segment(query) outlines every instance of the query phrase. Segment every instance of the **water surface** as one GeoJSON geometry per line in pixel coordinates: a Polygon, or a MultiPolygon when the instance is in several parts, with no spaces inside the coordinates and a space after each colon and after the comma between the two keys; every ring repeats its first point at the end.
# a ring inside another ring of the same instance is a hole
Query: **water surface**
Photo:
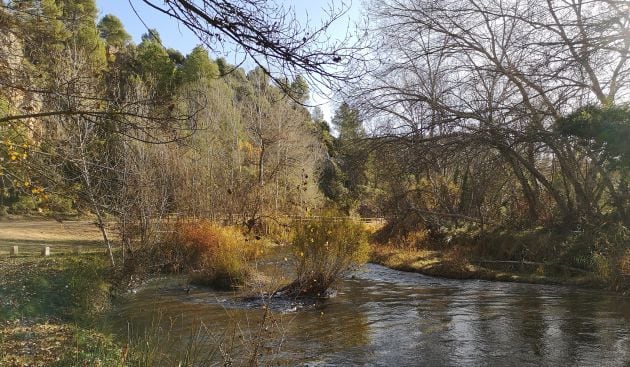
{"type": "MultiPolygon", "coordinates": [[[[450,280],[397,271],[376,265],[369,264],[341,283],[336,297],[315,304],[281,300],[271,302],[266,324],[260,325],[265,312],[258,301],[244,301],[241,294],[233,292],[218,292],[205,288],[193,288],[187,293],[182,278],[169,278],[156,281],[125,298],[116,309],[113,317],[117,330],[121,335],[160,322],[171,338],[163,347],[166,352],[180,350],[200,322],[219,338],[266,338],[260,352],[265,363],[295,366],[630,366],[630,298],[615,293],[566,287],[465,280],[450,280]]],[[[215,339],[207,341],[209,349],[218,343],[215,339]]]]}

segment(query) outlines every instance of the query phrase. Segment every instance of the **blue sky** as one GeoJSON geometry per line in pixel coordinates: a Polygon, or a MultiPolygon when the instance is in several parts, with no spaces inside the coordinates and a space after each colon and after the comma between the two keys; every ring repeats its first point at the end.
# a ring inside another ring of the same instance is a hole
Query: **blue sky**
{"type": "MultiPolygon", "coordinates": [[[[201,42],[184,26],[179,25],[177,21],[149,7],[140,0],[131,0],[131,5],[128,0],[97,0],[97,4],[101,17],[107,14],[112,14],[121,19],[128,33],[132,35],[135,43],[139,43],[142,34],[146,33],[147,27],[157,29],[165,47],[177,49],[185,54],[201,42]],[[134,8],[140,16],[136,15],[133,9],[134,8]]],[[[304,24],[307,20],[312,27],[316,27],[322,20],[327,18],[326,10],[330,8],[330,4],[335,4],[335,7],[350,7],[348,13],[336,21],[329,30],[329,34],[335,38],[344,38],[347,31],[351,30],[354,22],[358,21],[360,12],[360,0],[346,0],[342,2],[338,0],[276,0],[280,4],[294,8],[298,20],[304,24]]],[[[312,96],[313,104],[320,104],[326,118],[330,122],[332,103],[327,96],[312,96]]],[[[242,59],[237,55],[226,50],[227,54],[213,54],[214,57],[224,56],[231,63],[239,63],[242,59]]],[[[161,0],[156,0],[156,4],[161,4],[161,0]]],[[[246,63],[244,68],[248,68],[246,63]]]]}
{"type": "Polygon", "coordinates": [[[101,17],[107,14],[112,14],[121,19],[128,33],[132,35],[135,43],[139,43],[141,35],[147,30],[143,22],[149,27],[157,29],[161,36],[165,46],[174,48],[179,50],[183,53],[188,53],[195,45],[199,43],[195,36],[184,27],[179,26],[175,21],[164,15],[150,8],[141,1],[136,0],[132,2],[134,7],[140,16],[140,18],[135,14],[131,5],[127,0],[97,0],[97,5],[100,11],[101,17]]]}
{"type": "MultiPolygon", "coordinates": [[[[97,0],[97,5],[100,11],[100,15],[113,14],[121,19],[128,33],[132,35],[137,44],[140,40],[141,35],[147,31],[143,21],[147,26],[158,30],[165,46],[177,49],[184,53],[188,52],[200,42],[192,33],[172,19],[154,10],[140,0],[131,0],[131,5],[128,0],[97,0]],[[140,18],[133,12],[134,7],[140,18]]],[[[281,0],[277,3],[293,7],[299,20],[303,22],[309,21],[311,25],[316,26],[321,20],[326,18],[326,11],[331,3],[341,8],[342,1],[313,0],[302,0],[286,1],[281,0]]],[[[350,11],[341,19],[334,23],[329,32],[335,36],[343,37],[349,24],[359,17],[359,0],[345,0],[346,7],[351,6],[350,11]]],[[[156,0],[157,4],[161,4],[161,0],[156,0]]]]}

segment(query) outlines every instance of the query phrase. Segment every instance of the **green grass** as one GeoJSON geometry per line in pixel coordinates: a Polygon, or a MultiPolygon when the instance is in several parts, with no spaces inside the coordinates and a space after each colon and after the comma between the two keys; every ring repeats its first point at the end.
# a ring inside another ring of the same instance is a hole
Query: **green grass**
{"type": "Polygon", "coordinates": [[[8,257],[0,259],[0,341],[0,365],[7,366],[37,365],[64,366],[117,366],[122,364],[123,350],[111,337],[91,328],[99,316],[108,308],[110,283],[106,280],[111,272],[105,254],[82,254],[77,256],[62,255],[47,257],[32,256],[8,257]]]}
{"type": "Polygon", "coordinates": [[[104,255],[91,254],[74,256],[57,256],[46,258],[28,257],[12,258],[0,260],[0,272],[4,275],[0,281],[0,321],[7,321],[22,318],[28,318],[32,319],[53,317],[68,321],[83,321],[88,315],[104,311],[108,305],[109,289],[109,283],[105,280],[108,269],[107,261],[104,255]]]}
{"type": "Polygon", "coordinates": [[[127,349],[115,342],[112,337],[92,330],[76,328],[71,339],[72,343],[68,344],[66,350],[61,356],[59,360],[54,362],[51,366],[58,367],[85,366],[125,366],[127,363],[127,349]]]}

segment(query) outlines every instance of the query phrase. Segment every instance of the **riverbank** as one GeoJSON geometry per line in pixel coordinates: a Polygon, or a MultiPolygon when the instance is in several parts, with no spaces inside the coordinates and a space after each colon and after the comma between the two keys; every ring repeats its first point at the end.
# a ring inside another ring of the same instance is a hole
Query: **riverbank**
{"type": "Polygon", "coordinates": [[[496,261],[487,263],[506,267],[503,269],[494,269],[472,261],[466,256],[465,251],[457,247],[444,251],[400,248],[392,246],[378,245],[373,245],[370,258],[370,262],[388,267],[396,270],[419,273],[426,275],[454,279],[476,279],[493,281],[565,285],[589,288],[598,288],[602,289],[607,287],[607,283],[592,273],[586,272],[579,272],[574,269],[553,269],[553,275],[548,275],[549,269],[536,263],[521,263],[509,261],[496,261]]]}
{"type": "Polygon", "coordinates": [[[100,332],[96,327],[99,317],[109,309],[111,284],[108,280],[109,269],[106,257],[102,254],[66,255],[62,254],[45,258],[31,255],[25,255],[0,258],[0,342],[0,366],[37,366],[118,365],[124,355],[124,348],[116,344],[111,337],[100,332]]]}
{"type": "Polygon", "coordinates": [[[112,272],[100,240],[100,233],[91,221],[55,221],[44,218],[6,218],[1,222],[0,239],[0,365],[9,367],[26,366],[118,366],[126,357],[125,348],[108,335],[99,330],[100,317],[109,309],[112,285],[112,272]],[[44,257],[40,253],[43,246],[49,247],[50,256],[44,257]],[[18,254],[11,254],[14,245],[18,247],[18,254]]]}
{"type": "MultiPolygon", "coordinates": [[[[112,301],[129,288],[144,282],[153,276],[141,271],[129,279],[122,276],[122,269],[112,268],[94,224],[88,221],[59,222],[43,219],[19,218],[2,222],[0,229],[0,366],[14,367],[23,366],[151,366],[163,356],[158,346],[164,330],[147,325],[136,335],[113,335],[108,320],[113,306],[112,301]],[[43,256],[40,252],[43,246],[49,247],[50,256],[43,256]],[[14,246],[18,246],[18,253],[14,254],[14,246]]],[[[179,360],[203,360],[198,356],[178,356],[171,365],[177,365],[179,360]]],[[[194,343],[184,344],[188,348],[196,347],[194,343]]],[[[201,332],[197,337],[207,337],[201,332]]],[[[264,283],[264,279],[253,279],[264,283]]]]}

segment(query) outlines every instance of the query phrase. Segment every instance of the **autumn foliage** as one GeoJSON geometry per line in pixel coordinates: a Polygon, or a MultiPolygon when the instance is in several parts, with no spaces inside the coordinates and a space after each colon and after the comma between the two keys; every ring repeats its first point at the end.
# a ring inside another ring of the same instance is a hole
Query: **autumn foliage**
{"type": "Polygon", "coordinates": [[[292,244],[296,260],[296,267],[297,279],[286,289],[291,296],[324,296],[331,286],[355,266],[363,264],[368,260],[369,252],[369,247],[366,230],[361,222],[346,218],[321,218],[295,225],[292,244]]]}
{"type": "Polygon", "coordinates": [[[181,260],[184,269],[188,271],[192,282],[198,284],[214,286],[220,288],[231,288],[243,285],[250,272],[246,261],[256,255],[256,250],[253,245],[248,245],[239,229],[232,227],[225,227],[217,225],[209,221],[199,221],[192,223],[181,223],[176,226],[173,241],[173,249],[181,260]]]}

